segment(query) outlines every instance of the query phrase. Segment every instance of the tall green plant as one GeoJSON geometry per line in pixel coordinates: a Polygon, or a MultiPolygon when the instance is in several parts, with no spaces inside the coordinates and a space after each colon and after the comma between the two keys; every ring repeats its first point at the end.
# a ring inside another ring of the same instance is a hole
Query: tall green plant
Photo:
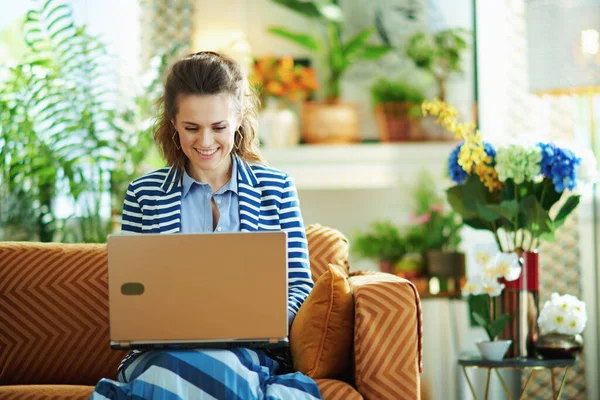
{"type": "Polygon", "coordinates": [[[112,132],[110,121],[113,111],[109,105],[110,84],[105,80],[110,77],[106,70],[106,52],[102,43],[86,32],[85,27],[76,27],[69,7],[58,0],[35,1],[36,7],[27,13],[23,27],[24,39],[28,47],[28,53],[22,62],[4,69],[3,74],[6,78],[0,84],[0,159],[3,164],[0,176],[0,183],[10,194],[12,200],[27,204],[31,215],[18,217],[18,213],[6,214],[2,225],[28,224],[35,219],[35,229],[27,229],[29,240],[51,241],[56,239],[60,225],[57,220],[56,200],[61,194],[75,202],[86,192],[105,189],[89,179],[93,175],[104,175],[106,166],[102,163],[110,159],[109,154],[112,148],[110,141],[112,132]]]}
{"type": "Polygon", "coordinates": [[[325,83],[326,99],[332,101],[340,98],[340,81],[347,69],[354,63],[365,60],[377,60],[388,52],[390,48],[386,46],[374,45],[366,43],[374,32],[373,28],[365,29],[350,39],[344,39],[343,30],[343,13],[336,0],[311,1],[291,0],[273,0],[276,4],[280,5],[309,19],[318,22],[321,26],[321,38],[314,35],[295,32],[283,27],[270,27],[269,32],[293,42],[305,48],[318,54],[328,68],[328,75],[325,83]]]}

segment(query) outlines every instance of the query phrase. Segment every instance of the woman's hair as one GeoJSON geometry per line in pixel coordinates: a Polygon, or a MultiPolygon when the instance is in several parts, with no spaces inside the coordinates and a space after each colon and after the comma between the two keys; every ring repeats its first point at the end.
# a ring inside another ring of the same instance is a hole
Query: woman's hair
{"type": "Polygon", "coordinates": [[[259,102],[257,94],[250,86],[247,78],[239,63],[228,57],[214,52],[204,51],[189,56],[174,63],[170,68],[166,79],[163,96],[159,100],[159,107],[161,112],[154,135],[155,140],[168,164],[174,166],[182,171],[185,167],[187,157],[174,141],[179,142],[179,137],[174,137],[176,130],[172,123],[178,112],[178,98],[183,95],[210,95],[224,93],[230,94],[236,108],[242,118],[240,128],[235,133],[233,152],[246,162],[266,163],[258,151],[257,124],[257,111],[259,102]]]}

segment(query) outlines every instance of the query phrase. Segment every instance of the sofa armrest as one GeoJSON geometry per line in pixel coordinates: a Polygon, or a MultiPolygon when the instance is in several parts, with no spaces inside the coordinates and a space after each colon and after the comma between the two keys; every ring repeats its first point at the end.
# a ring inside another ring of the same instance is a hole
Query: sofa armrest
{"type": "Polygon", "coordinates": [[[354,361],[356,387],[365,399],[420,399],[420,374],[422,370],[422,321],[420,299],[415,286],[409,281],[390,274],[366,272],[352,274],[349,281],[354,293],[355,305],[354,361]]]}

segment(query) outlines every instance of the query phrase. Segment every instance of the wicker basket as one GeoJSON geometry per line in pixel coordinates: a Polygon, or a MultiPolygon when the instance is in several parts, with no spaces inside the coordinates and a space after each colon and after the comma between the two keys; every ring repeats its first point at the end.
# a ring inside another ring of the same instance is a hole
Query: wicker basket
{"type": "Polygon", "coordinates": [[[415,105],[411,103],[382,103],[377,105],[375,110],[377,123],[379,132],[379,137],[382,142],[417,141],[426,140],[421,130],[420,119],[410,115],[410,111],[415,105]]]}
{"type": "Polygon", "coordinates": [[[314,102],[304,102],[302,109],[302,137],[304,142],[312,144],[343,144],[356,142],[360,140],[359,129],[358,106],[353,104],[338,102],[334,103],[314,102]]]}

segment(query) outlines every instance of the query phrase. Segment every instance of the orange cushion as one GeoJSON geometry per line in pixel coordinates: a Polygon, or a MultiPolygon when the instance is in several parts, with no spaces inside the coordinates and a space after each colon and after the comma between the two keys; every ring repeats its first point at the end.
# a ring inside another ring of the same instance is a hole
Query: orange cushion
{"type": "Polygon", "coordinates": [[[347,278],[340,272],[340,268],[329,264],[328,269],[317,281],[312,291],[300,309],[293,323],[290,338],[291,351],[295,369],[313,378],[334,378],[342,374],[349,365],[353,341],[354,311],[353,296],[347,278]]]}
{"type": "Polygon", "coordinates": [[[344,276],[348,277],[349,273],[349,265],[348,261],[349,247],[348,239],[338,230],[317,224],[310,224],[306,229],[311,270],[313,282],[316,282],[321,275],[328,271],[328,264],[333,264],[344,276]]]}
{"type": "Polygon", "coordinates": [[[363,400],[363,396],[347,383],[342,381],[330,379],[316,379],[315,381],[318,386],[322,396],[323,400],[363,400]]]}

